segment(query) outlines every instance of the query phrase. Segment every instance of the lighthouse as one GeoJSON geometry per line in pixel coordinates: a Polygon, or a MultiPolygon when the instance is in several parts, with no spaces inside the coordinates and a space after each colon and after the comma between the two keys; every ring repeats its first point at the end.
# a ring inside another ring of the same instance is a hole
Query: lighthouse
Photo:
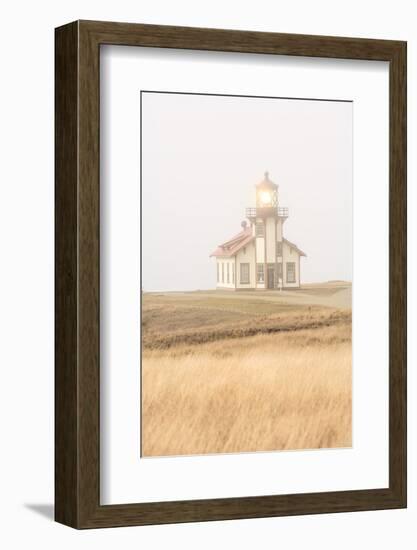
{"type": "Polygon", "coordinates": [[[278,185],[271,180],[267,171],[262,180],[255,185],[256,199],[256,206],[246,208],[246,220],[241,223],[242,230],[232,238],[218,246],[211,256],[217,259],[217,288],[232,289],[236,290],[243,289],[270,290],[296,288],[300,288],[300,258],[307,255],[295,245],[284,237],[284,224],[289,215],[288,208],[279,206],[278,185]]]}

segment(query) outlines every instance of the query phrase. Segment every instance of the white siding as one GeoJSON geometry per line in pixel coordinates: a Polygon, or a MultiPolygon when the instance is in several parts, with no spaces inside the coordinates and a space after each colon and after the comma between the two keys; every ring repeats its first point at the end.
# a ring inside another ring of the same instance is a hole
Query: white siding
{"type": "Polygon", "coordinates": [[[283,234],[283,222],[281,218],[278,218],[277,225],[277,239],[278,241],[282,240],[283,234]]]}
{"type": "MultiPolygon", "coordinates": [[[[251,289],[255,288],[256,273],[255,270],[255,245],[253,241],[244,248],[239,251],[236,256],[236,263],[237,289],[251,289]],[[241,283],[240,280],[240,263],[249,263],[249,273],[250,275],[249,284],[241,283]]],[[[257,241],[261,239],[256,239],[257,241]]]]}
{"type": "Polygon", "coordinates": [[[230,258],[218,258],[217,261],[219,272],[219,280],[217,283],[217,288],[222,289],[235,289],[235,284],[233,280],[233,266],[235,262],[235,257],[230,258]],[[227,271],[229,268],[229,284],[227,281],[227,271]]]}
{"type": "Polygon", "coordinates": [[[281,273],[282,273],[281,277],[278,276],[278,272],[277,275],[278,279],[277,280],[277,286],[278,288],[282,288],[284,285],[284,280],[285,282],[284,276],[282,260],[282,258],[278,258],[277,263],[277,267],[279,270],[279,266],[282,266],[282,270],[281,273]],[[282,280],[280,281],[279,282],[279,277],[282,280]]]}
{"type": "Polygon", "coordinates": [[[283,288],[298,288],[300,285],[300,256],[298,252],[293,248],[291,253],[291,247],[285,242],[283,242],[283,288]],[[295,282],[291,283],[287,282],[287,262],[295,262],[295,282]]]}
{"type": "Polygon", "coordinates": [[[267,254],[267,263],[275,263],[275,219],[272,217],[266,219],[266,232],[267,254]]]}
{"type": "Polygon", "coordinates": [[[264,262],[264,239],[263,237],[260,237],[256,238],[256,260],[259,264],[264,262]]]}

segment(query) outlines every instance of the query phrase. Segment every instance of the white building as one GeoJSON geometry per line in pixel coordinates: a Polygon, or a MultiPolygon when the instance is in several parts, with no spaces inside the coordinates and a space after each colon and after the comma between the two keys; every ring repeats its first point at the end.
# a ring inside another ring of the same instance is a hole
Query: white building
{"type": "Polygon", "coordinates": [[[237,290],[242,289],[273,289],[300,288],[300,258],[307,255],[293,243],[284,238],[284,223],[288,216],[288,209],[278,206],[278,186],[269,179],[268,171],[264,178],[256,187],[256,207],[246,209],[246,216],[250,222],[243,221],[241,231],[233,237],[219,246],[210,256],[216,258],[217,266],[217,288],[237,290]]]}

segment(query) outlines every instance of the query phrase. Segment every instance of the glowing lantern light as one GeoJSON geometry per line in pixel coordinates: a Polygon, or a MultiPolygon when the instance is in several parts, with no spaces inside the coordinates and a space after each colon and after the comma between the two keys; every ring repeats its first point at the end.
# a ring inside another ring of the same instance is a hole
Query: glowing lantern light
{"type": "Polygon", "coordinates": [[[262,204],[267,205],[271,204],[271,193],[267,191],[263,191],[260,193],[260,197],[262,204]]]}

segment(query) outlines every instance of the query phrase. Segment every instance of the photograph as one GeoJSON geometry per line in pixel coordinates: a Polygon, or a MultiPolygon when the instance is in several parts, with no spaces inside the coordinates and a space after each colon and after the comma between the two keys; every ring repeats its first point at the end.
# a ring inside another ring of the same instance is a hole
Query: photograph
{"type": "Polygon", "coordinates": [[[141,91],[141,290],[141,457],[146,457],[343,448],[352,447],[352,141],[353,103],[349,101],[141,91]]]}

